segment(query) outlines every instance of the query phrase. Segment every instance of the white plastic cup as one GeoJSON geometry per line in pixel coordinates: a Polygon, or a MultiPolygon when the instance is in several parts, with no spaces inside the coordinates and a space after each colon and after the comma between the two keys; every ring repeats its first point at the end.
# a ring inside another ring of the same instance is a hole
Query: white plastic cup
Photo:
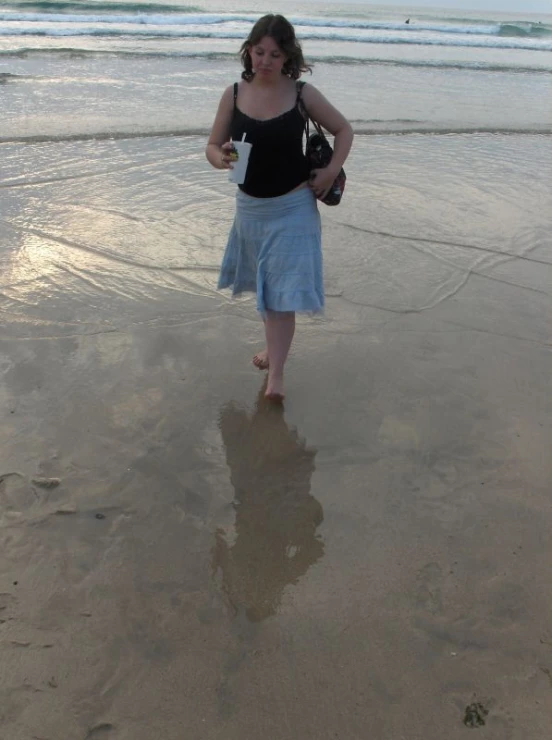
{"type": "Polygon", "coordinates": [[[251,143],[244,141],[233,141],[232,143],[238,155],[238,159],[236,161],[232,162],[233,168],[229,170],[229,181],[239,184],[243,184],[245,180],[249,157],[252,147],[251,143]]]}

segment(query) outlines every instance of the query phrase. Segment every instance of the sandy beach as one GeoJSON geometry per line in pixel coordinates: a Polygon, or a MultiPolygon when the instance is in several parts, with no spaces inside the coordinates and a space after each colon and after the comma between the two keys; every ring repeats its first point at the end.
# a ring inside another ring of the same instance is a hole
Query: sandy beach
{"type": "Polygon", "coordinates": [[[550,381],[550,257],[546,240],[548,190],[522,163],[551,156],[545,137],[468,137],[360,137],[342,206],[323,210],[328,305],[325,317],[301,319],[287,377],[288,396],[283,410],[259,401],[263,375],[250,365],[261,336],[252,300],[234,302],[214,288],[234,198],[227,182],[204,165],[201,137],[6,145],[0,224],[3,278],[0,393],[3,421],[0,432],[0,737],[4,740],[213,740],[337,738],[344,740],[461,740],[473,731],[486,740],[546,740],[552,716],[550,381]],[[177,179],[184,158],[188,180],[177,179]]]}
{"type": "Polygon", "coordinates": [[[257,4],[204,0],[198,9],[177,0],[67,3],[9,0],[0,17],[0,740],[471,740],[549,740],[552,723],[552,598],[551,329],[552,17],[430,8],[403,8],[309,0],[279,2],[279,10],[294,17],[314,72],[308,78],[350,119],[356,132],[342,205],[322,207],[326,315],[300,318],[288,367],[284,408],[263,402],[263,376],[250,362],[263,340],[253,298],[232,299],[215,288],[236,194],[225,173],[210,169],[203,152],[221,91],[239,77],[237,50],[258,13],[257,4]]]}

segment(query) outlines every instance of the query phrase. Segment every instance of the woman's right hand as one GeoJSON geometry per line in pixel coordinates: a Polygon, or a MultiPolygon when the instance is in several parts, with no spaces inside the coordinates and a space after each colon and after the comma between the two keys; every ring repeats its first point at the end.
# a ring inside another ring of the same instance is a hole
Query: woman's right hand
{"type": "Polygon", "coordinates": [[[221,161],[222,169],[233,169],[231,155],[235,150],[232,141],[228,141],[221,146],[221,161]]]}

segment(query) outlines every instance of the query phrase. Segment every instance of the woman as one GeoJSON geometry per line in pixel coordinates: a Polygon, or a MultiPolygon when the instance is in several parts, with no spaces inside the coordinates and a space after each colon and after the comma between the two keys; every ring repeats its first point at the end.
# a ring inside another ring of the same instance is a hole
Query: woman
{"type": "Polygon", "coordinates": [[[254,290],[257,295],[257,305],[265,324],[266,349],[254,356],[253,362],[260,369],[269,369],[265,396],[278,403],[284,399],[283,373],[295,329],[295,312],[319,313],[324,307],[320,219],[315,198],[327,192],[338,174],[351,148],[353,133],[350,125],[315,87],[297,82],[302,73],[311,69],[306,65],[292,25],[281,15],[266,15],[257,22],[241,48],[242,81],[226,88],[222,96],[206,149],[207,160],[217,169],[232,169],[233,141],[245,140],[252,144],[245,182],[239,186],[235,217],[221,268],[219,288],[232,287],[233,294],[254,290]],[[331,162],[327,167],[310,172],[303,150],[304,110],[334,136],[334,152],[331,162]]]}

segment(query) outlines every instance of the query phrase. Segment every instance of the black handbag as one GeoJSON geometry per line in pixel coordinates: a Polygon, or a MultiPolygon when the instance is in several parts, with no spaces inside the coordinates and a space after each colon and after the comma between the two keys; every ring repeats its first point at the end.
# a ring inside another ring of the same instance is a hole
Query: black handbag
{"type": "MultiPolygon", "coordinates": [[[[316,121],[312,120],[313,125],[316,130],[315,133],[310,134],[310,118],[302,100],[301,95],[302,88],[305,83],[299,83],[298,98],[306,118],[305,128],[306,140],[305,154],[311,171],[314,169],[324,168],[329,164],[333,155],[333,150],[324,133],[321,127],[316,121]]],[[[345,188],[346,180],[346,173],[342,167],[340,172],[337,176],[332,185],[325,195],[318,198],[325,204],[329,206],[337,206],[340,202],[345,188]]]]}

